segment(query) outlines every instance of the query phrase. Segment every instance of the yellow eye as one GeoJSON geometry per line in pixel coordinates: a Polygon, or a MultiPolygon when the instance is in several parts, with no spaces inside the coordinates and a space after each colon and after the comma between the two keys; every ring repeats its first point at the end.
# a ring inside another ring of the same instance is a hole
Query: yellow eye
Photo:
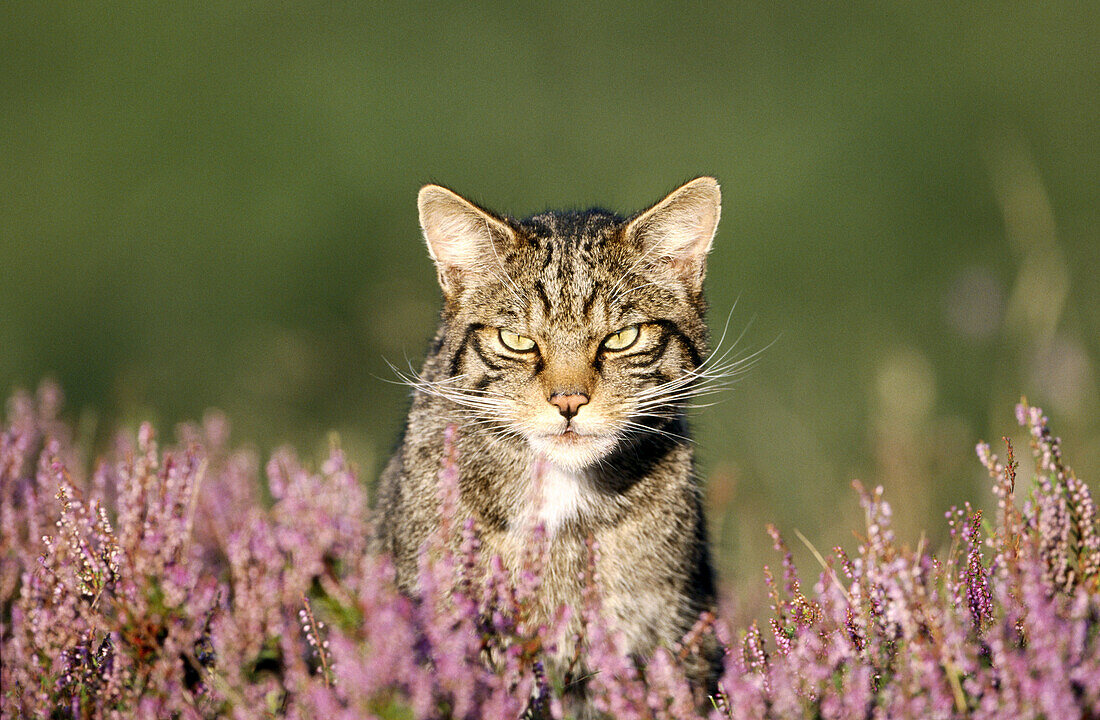
{"type": "Polygon", "coordinates": [[[499,337],[502,344],[508,349],[514,352],[529,352],[535,349],[536,344],[532,339],[503,328],[499,330],[499,337]]]}
{"type": "Polygon", "coordinates": [[[621,329],[607,336],[603,342],[603,347],[608,350],[613,351],[622,351],[632,346],[637,340],[639,336],[639,328],[636,324],[621,329]]]}

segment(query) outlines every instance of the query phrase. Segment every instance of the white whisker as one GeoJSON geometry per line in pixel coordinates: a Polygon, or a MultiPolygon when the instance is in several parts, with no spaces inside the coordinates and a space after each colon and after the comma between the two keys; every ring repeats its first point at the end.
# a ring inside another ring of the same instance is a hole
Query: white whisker
{"type": "Polygon", "coordinates": [[[719,394],[726,390],[754,365],[774,341],[761,349],[741,357],[730,357],[751,325],[751,320],[731,344],[725,344],[734,307],[730,309],[714,351],[699,366],[687,370],[675,378],[640,390],[633,396],[634,412],[638,415],[645,415],[669,406],[669,412],[678,412],[687,407],[706,407],[713,403],[689,403],[693,399],[719,394]]]}
{"type": "Polygon", "coordinates": [[[659,428],[627,420],[621,420],[619,423],[621,427],[635,433],[648,433],[691,443],[695,442],[690,438],[670,431],[663,428],[659,428]]]}
{"type": "Polygon", "coordinates": [[[403,373],[391,364],[390,366],[398,376],[401,384],[407,385],[417,392],[447,400],[463,407],[478,411],[492,417],[498,417],[509,414],[511,407],[511,400],[504,395],[493,391],[457,387],[453,384],[463,377],[462,375],[435,381],[426,379],[418,373],[403,373]]]}

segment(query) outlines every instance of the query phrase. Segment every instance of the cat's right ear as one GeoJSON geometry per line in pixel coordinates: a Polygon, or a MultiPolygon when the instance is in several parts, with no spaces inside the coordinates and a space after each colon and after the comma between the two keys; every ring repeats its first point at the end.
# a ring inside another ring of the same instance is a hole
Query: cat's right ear
{"type": "Polygon", "coordinates": [[[419,221],[431,256],[436,265],[440,285],[446,295],[450,295],[474,276],[482,274],[499,263],[499,250],[502,244],[514,241],[515,236],[511,228],[498,218],[444,187],[430,184],[420,189],[418,196],[419,221]]]}

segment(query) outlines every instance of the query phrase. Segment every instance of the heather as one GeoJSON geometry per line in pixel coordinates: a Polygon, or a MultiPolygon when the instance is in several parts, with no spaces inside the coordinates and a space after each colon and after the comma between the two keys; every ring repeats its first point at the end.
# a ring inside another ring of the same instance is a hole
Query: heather
{"type": "Polygon", "coordinates": [[[60,415],[60,392],[45,385],[35,397],[21,392],[9,401],[0,444],[0,621],[3,717],[466,718],[570,717],[583,710],[580,696],[604,716],[619,718],[1100,718],[1100,530],[1090,489],[1069,467],[1042,411],[1021,403],[1016,419],[1029,434],[1035,476],[1019,474],[1018,452],[1007,442],[977,446],[978,461],[988,469],[993,500],[986,514],[966,503],[945,513],[952,543],[946,548],[912,547],[892,534],[890,505],[880,489],[855,488],[866,519],[852,547],[819,554],[820,568],[798,570],[780,529],[770,528],[777,564],[760,575],[771,599],[768,622],[741,626],[732,612],[704,616],[678,646],[660,650],[644,664],[622,654],[623,642],[600,614],[599,545],[591,542],[584,607],[562,609],[555,623],[535,626],[527,620],[548,538],[532,527],[525,571],[512,578],[498,559],[481,557],[476,522],[453,514],[457,478],[452,459],[440,468],[442,524],[421,554],[419,597],[405,597],[395,589],[391,566],[369,548],[371,517],[365,483],[337,444],[316,465],[280,449],[263,465],[252,452],[233,449],[227,419],[214,413],[165,442],[146,424],[133,436],[122,432],[104,458],[89,462],[60,415]],[[686,683],[680,666],[711,635],[725,647],[719,692],[704,699],[686,683]],[[581,613],[583,632],[571,637],[563,632],[571,613],[581,613]]]}

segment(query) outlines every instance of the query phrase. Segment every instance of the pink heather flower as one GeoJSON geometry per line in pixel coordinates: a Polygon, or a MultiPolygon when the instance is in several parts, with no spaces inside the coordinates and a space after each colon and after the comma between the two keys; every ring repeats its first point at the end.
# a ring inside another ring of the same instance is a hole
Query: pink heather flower
{"type": "Polygon", "coordinates": [[[981,510],[970,515],[963,531],[963,537],[967,550],[967,560],[965,569],[962,573],[962,583],[966,589],[966,598],[976,633],[981,635],[985,625],[992,619],[993,609],[993,602],[988,582],[987,572],[982,563],[980,544],[981,510]]]}
{"type": "Polygon", "coordinates": [[[1031,436],[1039,481],[1030,502],[1016,508],[1013,448],[1003,462],[983,443],[976,448],[999,504],[984,541],[980,513],[967,506],[946,516],[958,552],[939,559],[896,543],[883,490],[856,488],[866,517],[858,549],[850,556],[838,547],[813,585],[802,581],[777,528],[768,528],[783,565],[782,583],[764,574],[772,599],[771,640],[755,624],[738,631],[729,618],[703,616],[676,648],[659,648],[650,659],[628,657],[622,639],[601,613],[597,544],[590,541],[579,637],[565,637],[571,613],[564,609],[538,627],[527,619],[540,587],[547,533],[535,525],[518,569],[483,555],[476,520],[458,516],[458,477],[453,428],[439,477],[445,522],[422,555],[420,595],[409,597],[396,590],[391,562],[366,551],[371,520],[363,485],[337,446],[315,466],[286,449],[275,452],[265,468],[272,503],[262,501],[259,458],[230,449],[226,418],[211,413],[201,427],[181,426],[177,445],[161,442],[150,424],[117,441],[114,454],[88,474],[59,415],[60,393],[47,385],[35,398],[23,392],[10,400],[0,439],[0,685],[3,717],[356,718],[366,717],[465,718],[571,717],[582,710],[547,658],[578,651],[574,672],[587,676],[587,701],[607,718],[784,718],[1071,718],[1100,716],[1100,534],[1090,488],[1069,469],[1041,411],[1021,403],[1016,414],[1031,436]],[[680,662],[711,631],[726,649],[718,695],[699,707],[680,662]]]}

